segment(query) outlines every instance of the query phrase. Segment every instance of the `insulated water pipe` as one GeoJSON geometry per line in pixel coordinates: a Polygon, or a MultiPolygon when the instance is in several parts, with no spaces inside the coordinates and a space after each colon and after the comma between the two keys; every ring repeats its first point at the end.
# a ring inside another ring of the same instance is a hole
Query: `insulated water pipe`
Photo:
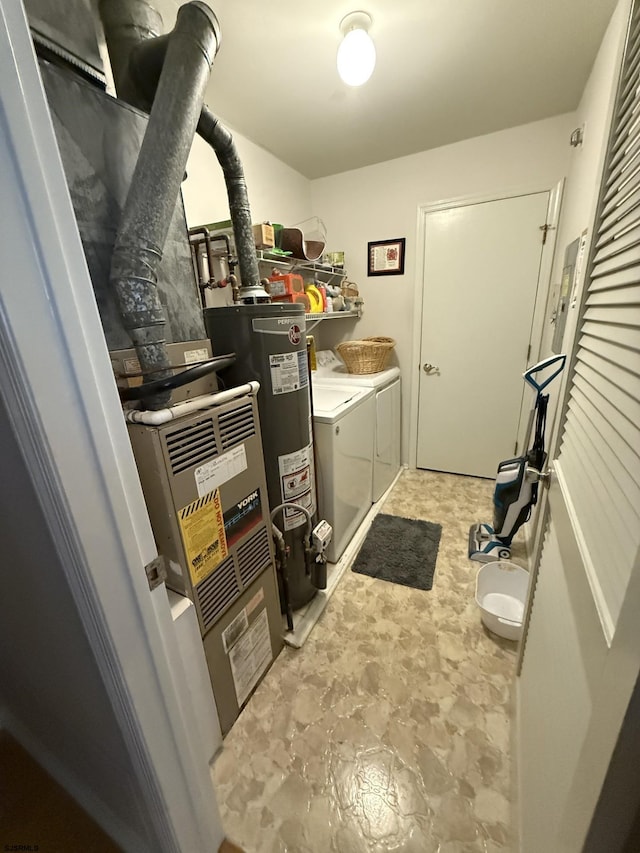
{"type": "Polygon", "coordinates": [[[256,396],[260,387],[259,381],[252,381],[243,385],[224,391],[191,399],[177,404],[169,408],[152,411],[129,410],[125,412],[125,418],[127,422],[158,426],[193,412],[219,405],[249,394],[256,396]]]}

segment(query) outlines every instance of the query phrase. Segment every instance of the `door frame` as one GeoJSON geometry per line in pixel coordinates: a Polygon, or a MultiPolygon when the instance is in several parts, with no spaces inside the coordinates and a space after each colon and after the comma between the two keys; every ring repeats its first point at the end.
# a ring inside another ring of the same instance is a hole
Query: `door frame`
{"type": "MultiPolygon", "coordinates": [[[[198,748],[180,693],[181,674],[173,672],[166,646],[173,643],[171,611],[163,584],[150,591],[144,569],[157,552],[122,412],[86,262],[22,3],[0,0],[0,158],[9,194],[20,198],[1,248],[6,275],[0,280],[0,386],[23,457],[25,472],[38,489],[41,505],[74,602],[137,776],[149,822],[163,845],[158,850],[217,849],[223,835],[206,758],[198,748]]],[[[126,845],[127,827],[114,825],[112,817],[82,781],[76,778],[0,705],[0,724],[13,733],[94,818],[126,845]]]]}
{"type": "MultiPolygon", "coordinates": [[[[528,185],[508,188],[504,190],[451,198],[417,206],[416,262],[416,285],[414,291],[414,316],[412,352],[412,366],[410,388],[409,463],[411,469],[417,469],[419,388],[421,356],[422,319],[425,295],[425,231],[427,216],[433,212],[546,192],[550,193],[547,214],[547,223],[551,226],[547,232],[547,240],[543,249],[530,336],[532,347],[530,362],[535,363],[539,358],[548,303],[564,185],[564,178],[552,186],[528,185]]],[[[527,396],[523,395],[520,414],[518,440],[520,445],[524,437],[530,406],[527,396]]]]}

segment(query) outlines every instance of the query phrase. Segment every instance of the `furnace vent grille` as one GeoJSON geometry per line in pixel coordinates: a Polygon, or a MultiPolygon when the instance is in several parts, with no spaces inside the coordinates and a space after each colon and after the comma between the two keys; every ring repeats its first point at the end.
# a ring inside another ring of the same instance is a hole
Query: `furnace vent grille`
{"type": "Polygon", "coordinates": [[[208,418],[186,426],[180,430],[170,433],[166,438],[166,446],[172,472],[175,475],[184,471],[191,467],[205,462],[217,453],[217,446],[212,418],[208,418]]]}
{"type": "Polygon", "coordinates": [[[248,403],[234,410],[224,413],[219,416],[219,421],[222,449],[225,450],[252,437],[256,433],[252,404],[248,403]]]}
{"type": "Polygon", "coordinates": [[[271,558],[269,550],[267,530],[264,526],[258,533],[238,548],[238,559],[243,587],[247,587],[256,576],[270,564],[271,558]]]}
{"type": "Polygon", "coordinates": [[[221,564],[203,581],[196,587],[195,591],[199,604],[203,626],[205,630],[212,626],[217,619],[237,597],[240,592],[235,569],[233,557],[231,555],[221,564]]]}

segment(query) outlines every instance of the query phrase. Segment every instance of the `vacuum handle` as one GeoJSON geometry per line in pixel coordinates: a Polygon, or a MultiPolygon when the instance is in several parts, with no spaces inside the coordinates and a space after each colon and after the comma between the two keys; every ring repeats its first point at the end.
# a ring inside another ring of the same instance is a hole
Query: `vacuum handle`
{"type": "Polygon", "coordinates": [[[539,394],[561,373],[565,366],[566,358],[566,354],[561,354],[550,357],[539,362],[528,369],[524,372],[523,377],[534,389],[539,394]],[[541,383],[536,382],[534,376],[544,370],[555,364],[559,366],[541,383]]]}

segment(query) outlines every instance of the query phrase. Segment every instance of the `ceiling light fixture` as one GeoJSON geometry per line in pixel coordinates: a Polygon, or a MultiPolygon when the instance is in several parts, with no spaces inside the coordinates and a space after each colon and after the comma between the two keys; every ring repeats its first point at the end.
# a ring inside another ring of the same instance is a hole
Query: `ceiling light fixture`
{"type": "Polygon", "coordinates": [[[368,13],[361,11],[357,11],[349,14],[343,18],[340,24],[340,29],[344,36],[337,53],[337,66],[339,75],[344,82],[351,86],[359,86],[363,84],[371,77],[376,63],[376,53],[375,46],[368,32],[372,19],[368,13]]]}

